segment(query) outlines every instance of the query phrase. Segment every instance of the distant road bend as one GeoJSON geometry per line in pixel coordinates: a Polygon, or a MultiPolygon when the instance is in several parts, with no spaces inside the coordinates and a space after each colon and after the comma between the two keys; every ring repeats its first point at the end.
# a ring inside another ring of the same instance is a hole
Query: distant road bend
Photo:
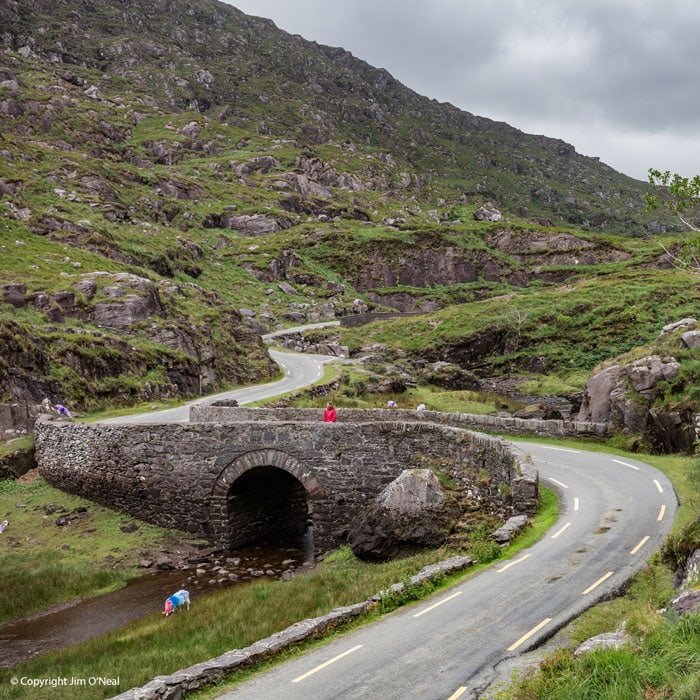
{"type": "MultiPolygon", "coordinates": [[[[106,419],[102,423],[142,423],[187,422],[189,418],[189,407],[196,403],[210,403],[217,400],[234,399],[241,405],[257,402],[297,390],[315,383],[323,377],[324,365],[339,358],[324,355],[283,352],[268,347],[269,356],[284,370],[284,378],[265,384],[246,387],[215,394],[192,401],[180,407],[106,419]]],[[[338,325],[338,321],[332,321],[285,329],[262,336],[264,341],[268,341],[277,336],[332,325],[338,325]]]]}
{"type": "MultiPolygon", "coordinates": [[[[672,524],[678,504],[671,482],[662,473],[643,462],[616,456],[518,441],[513,444],[533,458],[543,484],[556,490],[560,503],[559,520],[541,541],[507,561],[499,561],[463,583],[338,637],[292,660],[252,677],[235,689],[218,696],[226,700],[283,698],[287,700],[376,699],[454,700],[478,698],[493,679],[501,662],[535,647],[590,606],[616,593],[662,544],[672,524]]],[[[330,357],[269,351],[285,370],[285,378],[277,382],[226,392],[202,399],[234,398],[243,404],[272,397],[317,381],[330,357]]],[[[108,422],[155,422],[188,420],[189,406],[114,419],[108,422]]]]}

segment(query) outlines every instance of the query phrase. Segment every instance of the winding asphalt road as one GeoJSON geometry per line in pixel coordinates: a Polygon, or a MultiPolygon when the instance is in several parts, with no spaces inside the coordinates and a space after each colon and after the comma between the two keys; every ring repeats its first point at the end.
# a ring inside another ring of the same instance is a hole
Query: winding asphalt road
{"type": "Polygon", "coordinates": [[[234,690],[218,697],[228,700],[283,698],[287,700],[376,699],[455,700],[459,698],[478,698],[493,679],[501,662],[535,647],[589,607],[621,590],[632,576],[661,545],[672,523],[678,503],[671,484],[662,473],[641,462],[604,454],[519,442],[515,446],[532,457],[543,483],[555,489],[560,499],[560,518],[543,540],[508,561],[500,561],[458,586],[343,635],[314,650],[252,678],[234,690]]]}
{"type": "MultiPolygon", "coordinates": [[[[226,700],[313,699],[450,700],[478,698],[495,677],[500,663],[540,644],[584,610],[623,589],[629,579],[661,545],[672,524],[677,506],[676,494],[665,475],[645,463],[611,455],[515,441],[516,448],[531,457],[539,471],[541,482],[555,489],[560,500],[560,515],[556,524],[542,540],[507,561],[499,561],[468,580],[437,595],[340,636],[299,657],[253,677],[234,690],[218,696],[226,700]]],[[[270,350],[271,355],[285,370],[285,378],[277,382],[226,392],[202,400],[234,398],[242,405],[288,392],[319,380],[330,357],[286,353],[270,350]]],[[[188,420],[189,405],[174,409],[113,419],[107,422],[155,422],[188,420]]]]}
{"type": "Polygon", "coordinates": [[[321,355],[291,353],[268,349],[270,355],[284,371],[284,378],[273,382],[231,390],[196,400],[175,408],[111,418],[99,422],[106,423],[144,423],[185,422],[189,421],[189,409],[191,405],[225,399],[236,399],[241,406],[287,393],[314,383],[322,378],[325,364],[338,358],[321,355]]]}

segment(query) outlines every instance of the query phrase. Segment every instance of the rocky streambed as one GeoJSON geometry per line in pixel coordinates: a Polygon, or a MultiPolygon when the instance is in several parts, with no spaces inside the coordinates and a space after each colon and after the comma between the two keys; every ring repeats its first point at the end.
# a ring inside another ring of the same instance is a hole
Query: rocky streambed
{"type": "Polygon", "coordinates": [[[140,618],[163,610],[165,599],[181,587],[189,590],[192,606],[196,606],[198,598],[233,585],[243,585],[255,579],[267,577],[271,579],[288,579],[298,572],[312,567],[314,562],[305,562],[304,550],[298,549],[284,549],[262,546],[253,546],[234,552],[219,552],[187,544],[183,546],[161,551],[142,562],[144,575],[134,579],[118,591],[90,598],[77,600],[0,627],[0,667],[13,667],[31,658],[49,651],[80,643],[120,628],[140,618]]]}

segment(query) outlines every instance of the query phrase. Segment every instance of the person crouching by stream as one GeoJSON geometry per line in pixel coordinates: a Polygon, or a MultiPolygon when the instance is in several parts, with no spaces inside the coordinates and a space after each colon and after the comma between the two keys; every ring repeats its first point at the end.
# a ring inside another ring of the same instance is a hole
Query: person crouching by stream
{"type": "Polygon", "coordinates": [[[332,423],[336,422],[337,413],[332,403],[329,401],[326,406],[323,418],[323,422],[332,422],[332,423]]]}

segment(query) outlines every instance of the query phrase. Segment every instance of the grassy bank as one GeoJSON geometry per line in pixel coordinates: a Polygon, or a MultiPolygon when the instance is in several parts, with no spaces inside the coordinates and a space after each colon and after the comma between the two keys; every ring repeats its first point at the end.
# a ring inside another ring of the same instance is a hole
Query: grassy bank
{"type": "Polygon", "coordinates": [[[182,533],[153,527],[79,497],[73,496],[53,488],[40,478],[28,479],[26,475],[20,480],[0,480],[0,519],[9,521],[8,527],[0,536],[0,620],[1,624],[80,597],[98,594],[121,587],[126,581],[139,573],[139,562],[148,553],[168,546],[187,537],[182,533]],[[136,525],[135,532],[125,532],[136,525]]]}
{"type": "MultiPolygon", "coordinates": [[[[442,549],[383,564],[370,564],[356,559],[346,547],[326,558],[315,570],[288,581],[258,581],[219,592],[193,601],[193,614],[179,614],[167,620],[156,612],[119,630],[82,644],[44,655],[12,669],[0,669],[0,696],[10,698],[83,698],[110,697],[131,687],[143,685],[157,675],[167,674],[235,648],[241,648],[284,628],[299,620],[324,614],[336,607],[360,601],[416,573],[424,566],[455,554],[454,550],[442,549]],[[119,687],[100,687],[62,686],[41,688],[9,684],[13,676],[19,678],[119,678],[119,687]],[[263,604],[266,614],[259,614],[263,604]]],[[[484,556],[485,552],[502,557],[509,556],[539,538],[555,521],[557,513],[556,499],[551,491],[543,489],[541,511],[532,527],[506,551],[488,548],[485,535],[475,537],[472,546],[484,556]]],[[[27,581],[33,577],[30,571],[24,571],[27,581]]],[[[389,607],[407,600],[390,602],[389,607]]],[[[48,487],[37,485],[37,491],[48,487]]],[[[448,585],[444,579],[439,585],[448,585]]]]}

